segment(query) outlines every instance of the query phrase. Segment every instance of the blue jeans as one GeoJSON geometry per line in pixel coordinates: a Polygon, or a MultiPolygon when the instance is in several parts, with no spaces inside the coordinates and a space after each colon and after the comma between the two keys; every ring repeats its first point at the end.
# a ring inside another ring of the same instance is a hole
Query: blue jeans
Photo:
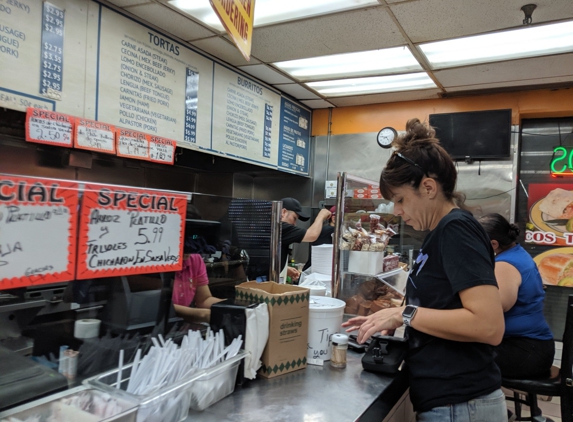
{"type": "Polygon", "coordinates": [[[492,393],[462,403],[444,406],[434,408],[428,411],[417,414],[416,421],[421,422],[503,422],[508,420],[507,410],[505,401],[505,397],[500,388],[492,393]]]}

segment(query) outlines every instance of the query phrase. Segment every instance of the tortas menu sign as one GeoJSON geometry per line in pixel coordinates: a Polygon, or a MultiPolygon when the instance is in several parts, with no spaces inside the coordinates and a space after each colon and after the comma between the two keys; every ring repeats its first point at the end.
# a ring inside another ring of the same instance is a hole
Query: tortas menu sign
{"type": "Polygon", "coordinates": [[[0,175],[0,290],[72,280],[75,274],[76,250],[76,236],[78,197],[78,184],[73,182],[0,175]]]}
{"type": "Polygon", "coordinates": [[[78,248],[77,278],[81,279],[180,270],[182,266],[184,225],[187,202],[187,196],[168,192],[103,185],[86,184],[81,209],[78,248]]]}

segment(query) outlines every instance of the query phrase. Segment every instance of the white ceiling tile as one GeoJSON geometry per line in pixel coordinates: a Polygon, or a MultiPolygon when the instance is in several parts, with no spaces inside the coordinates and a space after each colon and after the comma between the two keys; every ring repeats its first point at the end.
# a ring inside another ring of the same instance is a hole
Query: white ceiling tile
{"type": "Polygon", "coordinates": [[[376,94],[361,96],[340,97],[334,98],[327,98],[326,100],[339,107],[354,106],[358,105],[395,102],[421,100],[439,98],[440,90],[438,89],[431,89],[429,90],[409,91],[380,94],[376,94]]]}
{"type": "Polygon", "coordinates": [[[128,11],[145,20],[184,40],[191,40],[209,37],[216,34],[168,7],[161,4],[154,3],[130,7],[128,11]]]}
{"type": "Polygon", "coordinates": [[[321,99],[322,100],[302,100],[301,102],[309,107],[313,109],[317,109],[334,107],[334,105],[326,101],[321,99]]]}
{"type": "Polygon", "coordinates": [[[459,68],[443,70],[432,72],[435,76],[445,88],[451,87],[473,85],[514,82],[520,83],[526,85],[539,82],[534,82],[524,83],[527,81],[558,77],[565,78],[569,80],[573,80],[573,53],[560,55],[550,56],[484,64],[459,68]]]}
{"type": "Polygon", "coordinates": [[[224,38],[218,37],[212,37],[204,39],[190,42],[191,44],[212,55],[234,66],[238,66],[250,63],[261,63],[252,56],[249,62],[244,58],[242,54],[232,42],[224,38]]]}
{"type": "Polygon", "coordinates": [[[405,44],[405,40],[384,7],[380,6],[363,10],[327,15],[315,18],[258,28],[254,30],[252,45],[253,55],[265,62],[274,62],[349,52],[364,51],[396,46],[405,44]]]}
{"type": "Polygon", "coordinates": [[[279,85],[274,85],[274,87],[298,99],[320,99],[320,97],[313,92],[307,89],[300,85],[296,84],[277,84],[279,85]]]}
{"type": "Polygon", "coordinates": [[[270,84],[281,84],[292,83],[293,81],[280,73],[269,66],[264,64],[258,64],[260,65],[244,66],[238,68],[243,71],[261,80],[270,84]]]}
{"type": "Polygon", "coordinates": [[[148,3],[152,3],[151,2],[150,0],[110,0],[111,3],[117,6],[121,7],[125,7],[142,4],[148,3]]]}
{"type": "MultiPolygon", "coordinates": [[[[520,0],[485,0],[473,1],[439,0],[420,0],[390,5],[391,9],[399,22],[412,41],[416,43],[453,38],[504,29],[518,27],[523,25],[524,13],[519,9],[528,1],[520,0]]],[[[573,9],[571,0],[536,0],[537,7],[532,16],[534,24],[573,17],[573,9]]]]}

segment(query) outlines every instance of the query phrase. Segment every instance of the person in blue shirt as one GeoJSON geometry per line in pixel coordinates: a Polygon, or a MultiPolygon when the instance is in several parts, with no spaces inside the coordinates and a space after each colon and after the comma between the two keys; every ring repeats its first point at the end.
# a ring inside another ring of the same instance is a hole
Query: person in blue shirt
{"type": "Polygon", "coordinates": [[[544,295],[542,280],[534,260],[517,242],[519,228],[514,224],[510,224],[501,214],[494,213],[485,215],[478,219],[490,238],[495,255],[495,274],[499,288],[505,321],[505,332],[501,344],[496,347],[496,360],[503,377],[518,379],[531,379],[549,376],[555,353],[553,336],[543,314],[544,295]]]}

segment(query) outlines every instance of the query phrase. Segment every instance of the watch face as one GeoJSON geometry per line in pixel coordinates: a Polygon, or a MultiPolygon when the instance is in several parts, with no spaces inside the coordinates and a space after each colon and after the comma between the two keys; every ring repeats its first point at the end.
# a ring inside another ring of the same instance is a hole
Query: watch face
{"type": "Polygon", "coordinates": [[[377,141],[380,146],[384,148],[390,148],[393,141],[395,140],[397,133],[393,128],[390,127],[386,127],[379,131],[379,132],[377,136],[377,141]]]}
{"type": "Polygon", "coordinates": [[[411,305],[407,305],[404,309],[403,313],[402,314],[404,317],[411,318],[415,313],[417,309],[417,307],[411,305]]]}

